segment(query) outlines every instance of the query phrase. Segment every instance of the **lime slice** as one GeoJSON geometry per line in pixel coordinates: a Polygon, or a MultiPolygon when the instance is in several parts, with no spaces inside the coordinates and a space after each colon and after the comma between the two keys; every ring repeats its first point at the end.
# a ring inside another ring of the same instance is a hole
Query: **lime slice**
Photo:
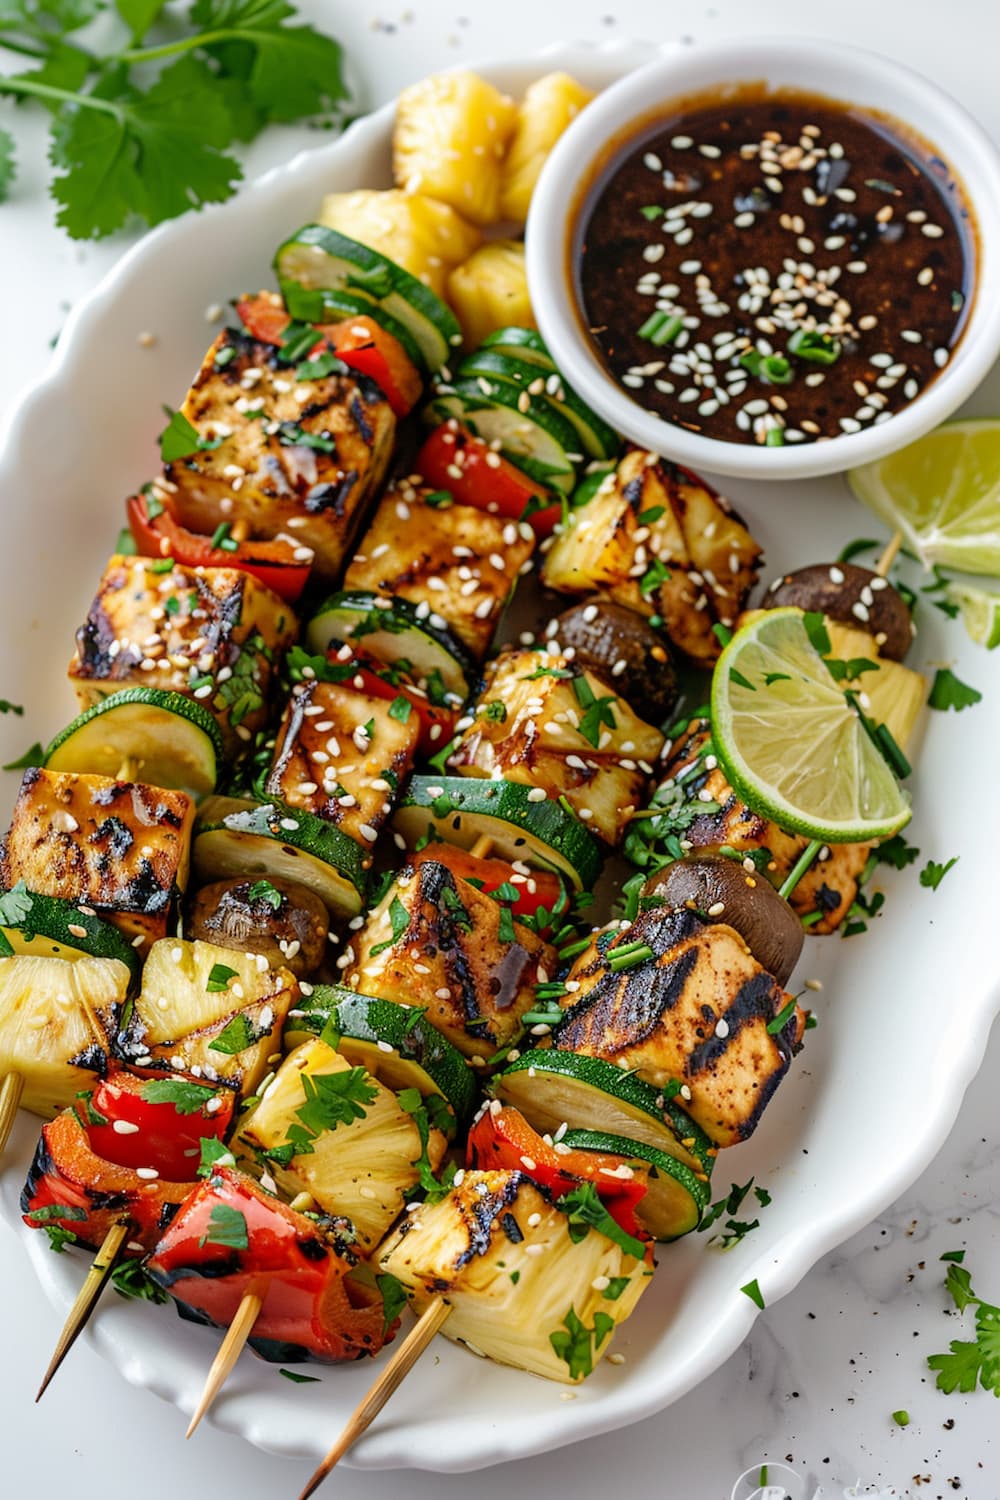
{"type": "Polygon", "coordinates": [[[783,829],[828,842],[865,842],[893,834],[906,824],[912,816],[908,798],[809,639],[800,610],[780,609],[766,612],[740,630],[723,651],[713,675],[711,710],[715,750],[724,772],[739,796],[754,810],[776,821],[783,829]]]}
{"type": "Polygon", "coordinates": [[[971,639],[991,651],[1000,645],[1000,595],[973,585],[951,583],[946,590],[946,598],[959,607],[963,622],[971,639]]]}
{"type": "Polygon", "coordinates": [[[847,477],[855,497],[894,528],[902,531],[905,542],[928,567],[935,563],[972,573],[1000,576],[1000,419],[975,419],[948,423],[880,461],[850,471],[847,477]]]}

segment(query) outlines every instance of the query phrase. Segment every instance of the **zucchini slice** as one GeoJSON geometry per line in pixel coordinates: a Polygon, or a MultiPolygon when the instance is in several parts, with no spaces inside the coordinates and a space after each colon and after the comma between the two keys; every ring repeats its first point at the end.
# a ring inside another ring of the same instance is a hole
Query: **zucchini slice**
{"type": "Polygon", "coordinates": [[[222,754],[222,737],[213,716],[198,703],[178,693],[135,686],[107,696],[74,719],[53,740],[46,751],[44,765],[49,771],[91,774],[119,778],[125,763],[130,762],[126,778],[167,789],[188,791],[198,798],[214,790],[222,754]]]}
{"type": "Polygon", "coordinates": [[[454,347],[462,343],[461,329],[453,313],[433,291],[393,261],[365,245],[322,225],[308,224],[277,250],[274,265],[286,304],[291,308],[299,289],[362,293],[384,308],[390,316],[406,326],[422,352],[425,365],[433,372],[445,365],[454,347]]]}
{"type": "Polygon", "coordinates": [[[449,843],[468,850],[484,835],[492,839],[495,856],[509,861],[520,860],[537,868],[554,870],[564,875],[576,890],[591,889],[599,876],[602,861],[599,845],[583,824],[559,803],[549,799],[532,801],[530,786],[507,780],[457,776],[423,776],[413,776],[393,816],[393,825],[411,850],[430,832],[449,843]]]}
{"type": "Polygon", "coordinates": [[[517,465],[525,459],[545,467],[549,483],[569,493],[575,483],[574,454],[578,453],[579,439],[573,426],[548,403],[497,378],[478,377],[457,380],[440,391],[425,410],[425,417],[433,424],[455,418],[486,442],[499,442],[501,451],[517,465]]]}
{"type": "Polygon", "coordinates": [[[485,337],[479,347],[480,351],[508,355],[536,366],[547,374],[558,373],[557,368],[540,332],[534,329],[517,326],[510,326],[493,331],[485,337]]]}
{"type": "Polygon", "coordinates": [[[648,1164],[650,1169],[646,1194],[636,1207],[637,1218],[655,1239],[663,1241],[675,1239],[696,1229],[710,1197],[709,1187],[703,1173],[694,1171],[677,1158],[648,1143],[588,1130],[567,1131],[562,1140],[571,1150],[587,1150],[618,1155],[648,1164]]]}
{"type": "Polygon", "coordinates": [[[391,316],[381,303],[362,293],[327,289],[310,290],[290,283],[287,289],[286,305],[290,316],[296,320],[318,324],[343,321],[354,316],[369,316],[396,339],[420,374],[425,377],[430,373],[422,350],[407,326],[391,316]]]}
{"type": "Polygon", "coordinates": [[[708,1183],[714,1158],[711,1141],[672,1100],[667,1100],[654,1086],[604,1060],[554,1048],[528,1051],[491,1081],[491,1093],[518,1109],[536,1130],[553,1133],[563,1124],[652,1146],[674,1158],[708,1183]]]}
{"type": "Polygon", "coordinates": [[[363,1066],[369,1074],[394,1091],[415,1087],[424,1096],[439,1093],[451,1106],[458,1124],[470,1118],[478,1099],[474,1076],[464,1057],[424,1017],[423,1009],[363,995],[339,985],[316,985],[310,995],[302,997],[285,1026],[284,1043],[287,1050],[317,1034],[355,1066],[363,1066]]]}
{"type": "Polygon", "coordinates": [[[363,643],[365,649],[386,663],[406,662],[419,682],[433,681],[435,672],[457,707],[466,701],[479,674],[475,661],[463,643],[457,640],[440,617],[407,600],[386,598],[369,592],[339,592],[325,599],[308,623],[305,638],[310,651],[324,653],[336,643],[363,643]]]}
{"type": "Polygon", "coordinates": [[[615,431],[588,406],[564,380],[554,366],[548,374],[537,363],[517,357],[509,351],[481,349],[460,362],[457,373],[460,378],[496,380],[512,386],[519,392],[527,390],[540,407],[547,407],[572,425],[585,454],[590,458],[604,460],[614,457],[620,450],[620,440],[615,431]]]}
{"type": "Polygon", "coordinates": [[[142,971],[142,962],[137,951],[118,929],[73,901],[28,891],[20,885],[14,889],[22,898],[23,915],[15,922],[6,922],[0,925],[0,957],[26,956],[59,958],[74,961],[84,957],[116,959],[126,965],[134,981],[138,981],[142,971]]]}
{"type": "Polygon", "coordinates": [[[202,805],[196,825],[192,855],[194,870],[203,883],[231,877],[254,878],[274,876],[302,884],[319,896],[332,914],[351,917],[361,913],[367,891],[367,874],[372,858],[339,829],[309,812],[274,801],[261,804],[242,799],[211,797],[202,805]]]}

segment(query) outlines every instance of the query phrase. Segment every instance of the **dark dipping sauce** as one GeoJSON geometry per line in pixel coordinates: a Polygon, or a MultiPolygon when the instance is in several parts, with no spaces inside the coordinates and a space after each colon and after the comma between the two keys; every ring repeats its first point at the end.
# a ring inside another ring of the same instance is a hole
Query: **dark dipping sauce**
{"type": "Polygon", "coordinates": [[[689,102],[644,128],[605,160],[579,214],[572,260],[584,321],[607,369],[634,400],[674,425],[723,441],[776,445],[818,441],[878,425],[914,399],[946,365],[965,324],[976,255],[972,222],[960,188],[933,150],[892,122],[828,99],[749,84],[725,95],[689,102]]]}

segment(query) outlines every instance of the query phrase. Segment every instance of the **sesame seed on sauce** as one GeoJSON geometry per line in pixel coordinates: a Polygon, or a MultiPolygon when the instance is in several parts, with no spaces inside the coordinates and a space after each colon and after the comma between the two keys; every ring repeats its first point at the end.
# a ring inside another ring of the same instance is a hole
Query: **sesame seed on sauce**
{"type": "Polygon", "coordinates": [[[915,398],[948,362],[965,325],[972,268],[972,227],[959,188],[933,171],[917,141],[861,113],[788,89],[769,94],[750,88],[724,103],[700,100],[620,150],[588,196],[578,235],[577,285],[587,324],[603,361],[633,399],[675,425],[719,439],[768,445],[818,441],[878,425],[915,398]]]}

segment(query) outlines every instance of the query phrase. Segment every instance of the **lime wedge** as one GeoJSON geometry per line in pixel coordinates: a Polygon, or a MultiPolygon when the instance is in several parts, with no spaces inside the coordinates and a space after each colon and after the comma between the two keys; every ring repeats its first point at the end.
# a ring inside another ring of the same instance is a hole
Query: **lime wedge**
{"type": "Polygon", "coordinates": [[[991,651],[1000,645],[1000,595],[973,585],[951,583],[946,590],[946,598],[959,607],[964,625],[971,639],[991,651]]]}
{"type": "Polygon", "coordinates": [[[877,462],[849,471],[848,480],[855,497],[890,525],[902,531],[905,542],[929,568],[934,563],[972,573],[1000,576],[1000,419],[973,419],[945,424],[915,442],[877,462]]]}
{"type": "Polygon", "coordinates": [[[723,770],[736,792],[752,809],[776,821],[783,829],[828,842],[863,842],[889,836],[904,826],[911,817],[910,801],[807,635],[800,610],[778,609],[764,613],[736,633],[718,660],[713,677],[711,711],[715,749],[723,770]]]}

